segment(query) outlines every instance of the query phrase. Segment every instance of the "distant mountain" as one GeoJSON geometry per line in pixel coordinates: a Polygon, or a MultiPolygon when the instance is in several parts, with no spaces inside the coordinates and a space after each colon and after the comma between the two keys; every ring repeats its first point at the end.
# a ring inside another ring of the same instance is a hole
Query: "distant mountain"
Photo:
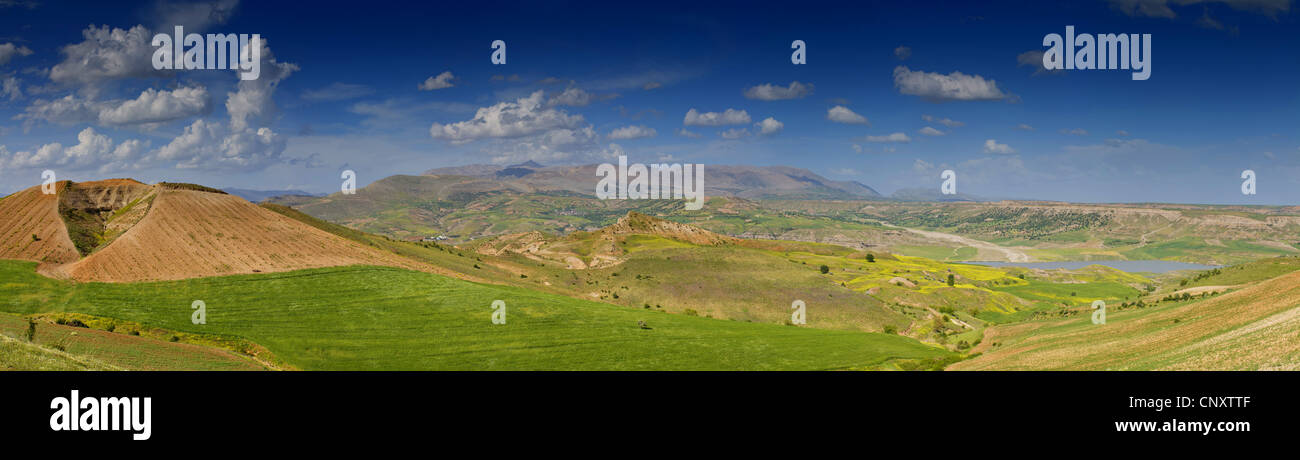
{"type": "Polygon", "coordinates": [[[319,197],[326,196],[325,194],[316,194],[299,190],[258,190],[235,188],[226,188],[222,190],[228,193],[245,199],[256,204],[269,198],[285,195],[292,196],[296,196],[319,197]]]}
{"type": "MultiPolygon", "coordinates": [[[[882,196],[869,186],[854,181],[833,181],[805,169],[784,166],[705,165],[705,196],[731,196],[755,199],[878,199],[882,196]]],[[[428,177],[448,175],[500,180],[504,188],[523,188],[544,191],[567,191],[593,196],[597,181],[596,170],[598,165],[568,166],[544,166],[532,161],[509,166],[477,165],[433,169],[425,172],[428,177]]]]}

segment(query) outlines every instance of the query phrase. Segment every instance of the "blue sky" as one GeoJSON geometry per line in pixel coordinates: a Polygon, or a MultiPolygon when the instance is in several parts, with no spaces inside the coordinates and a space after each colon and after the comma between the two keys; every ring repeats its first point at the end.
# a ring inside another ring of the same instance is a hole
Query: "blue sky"
{"type": "Polygon", "coordinates": [[[856,180],[886,193],[905,188],[938,188],[942,169],[957,171],[959,192],[988,197],[1100,202],[1300,204],[1300,27],[1292,0],[1110,0],[1066,2],[810,2],[765,6],[751,2],[667,3],[652,6],[603,2],[449,5],[319,2],[304,10],[301,2],[144,2],[137,4],[0,0],[0,194],[38,184],[45,169],[73,181],[110,177],[193,182],[222,187],[337,191],[340,170],[356,170],[360,185],[394,174],[415,174],[433,167],[534,160],[544,164],[599,163],[624,153],[633,161],[800,166],[835,179],[856,180]],[[151,68],[149,38],[178,24],[199,33],[258,33],[267,40],[261,79],[242,84],[231,70],[158,71],[151,68]],[[1047,71],[1033,64],[1045,34],[1064,34],[1066,24],[1080,32],[1153,34],[1151,79],[1134,82],[1126,70],[1047,71]],[[1257,171],[1258,195],[1241,195],[1241,171],[1257,171]],[[808,64],[790,64],[792,40],[807,42],[808,64]],[[490,63],[492,40],[507,42],[507,64],[490,63]]]}

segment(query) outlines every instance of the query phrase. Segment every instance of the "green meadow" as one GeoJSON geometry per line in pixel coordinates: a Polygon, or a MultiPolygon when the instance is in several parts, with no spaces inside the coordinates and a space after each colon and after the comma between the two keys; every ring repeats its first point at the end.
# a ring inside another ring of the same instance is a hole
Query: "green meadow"
{"type": "Polygon", "coordinates": [[[722,320],[642,310],[553,295],[512,287],[477,284],[431,274],[390,268],[359,266],[148,283],[72,283],[37,276],[31,262],[0,261],[0,310],[12,313],[75,312],[150,325],[184,334],[214,335],[253,342],[271,351],[279,361],[303,370],[608,370],[796,370],[941,368],[957,355],[903,336],[722,320]],[[191,324],[191,303],[199,299],[207,305],[207,325],[191,324]],[[506,302],[506,324],[493,324],[491,304],[497,299],[506,302]]]}

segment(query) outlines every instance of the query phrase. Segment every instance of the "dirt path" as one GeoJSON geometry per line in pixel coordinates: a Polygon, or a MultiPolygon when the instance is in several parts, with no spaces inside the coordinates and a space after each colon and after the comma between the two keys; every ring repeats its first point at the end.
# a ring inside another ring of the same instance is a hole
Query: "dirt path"
{"type": "Polygon", "coordinates": [[[1008,262],[1030,262],[1031,260],[1028,255],[1020,250],[1001,246],[987,242],[952,234],[901,227],[882,222],[883,225],[890,227],[904,230],[924,236],[928,238],[950,242],[981,249],[989,250],[1003,254],[1008,262]]]}

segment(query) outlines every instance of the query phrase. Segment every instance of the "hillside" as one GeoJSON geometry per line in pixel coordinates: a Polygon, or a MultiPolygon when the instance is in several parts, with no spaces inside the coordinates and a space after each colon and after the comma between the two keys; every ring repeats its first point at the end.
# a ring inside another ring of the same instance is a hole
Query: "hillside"
{"type": "Polygon", "coordinates": [[[73,311],[151,325],[185,334],[209,334],[244,338],[263,346],[294,368],[308,370],[802,370],[863,369],[931,369],[949,363],[956,355],[908,338],[890,335],[721,320],[633,309],[510,287],[478,284],[427,273],[383,267],[344,267],[160,282],[75,284],[34,275],[32,262],[0,261],[0,310],[27,314],[46,311],[73,311]],[[187,307],[195,298],[205,299],[209,313],[208,325],[191,325],[187,307]],[[507,324],[492,324],[493,300],[507,303],[507,324]],[[62,300],[56,303],[31,296],[37,293],[62,300]]]}
{"type": "Polygon", "coordinates": [[[56,195],[43,195],[37,186],[0,201],[0,228],[4,228],[4,248],[0,257],[44,262],[39,272],[53,277],[87,281],[121,282],[151,280],[167,280],[241,273],[276,272],[319,267],[362,264],[391,266],[420,270],[434,269],[410,259],[364,246],[259,207],[237,197],[208,188],[186,184],[147,185],[127,179],[79,183],[61,182],[56,195]]]}
{"type": "MultiPolygon", "coordinates": [[[[1300,330],[1300,272],[1294,272],[1252,283],[1226,293],[1202,298],[1199,294],[1188,299],[1139,308],[1109,304],[1106,325],[1093,325],[1087,308],[1062,318],[997,326],[989,330],[983,344],[974,350],[983,354],[948,368],[955,370],[1036,370],[1059,369],[1092,370],[1300,370],[1300,342],[1293,339],[1300,330]]],[[[1267,273],[1269,268],[1247,269],[1243,272],[1267,273]]]]}
{"type": "MultiPolygon", "coordinates": [[[[72,262],[80,257],[78,250],[69,237],[68,230],[59,213],[59,198],[58,194],[44,195],[39,187],[31,187],[0,200],[0,258],[28,260],[57,264],[72,262]]],[[[67,186],[67,182],[56,183],[57,190],[61,190],[67,186]]]]}

